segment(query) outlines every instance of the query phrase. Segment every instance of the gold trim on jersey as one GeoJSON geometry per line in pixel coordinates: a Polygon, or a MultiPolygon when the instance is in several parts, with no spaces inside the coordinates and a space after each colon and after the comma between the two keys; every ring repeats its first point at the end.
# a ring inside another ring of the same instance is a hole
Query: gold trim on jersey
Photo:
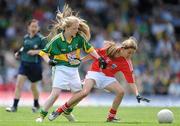
{"type": "Polygon", "coordinates": [[[87,50],[86,45],[85,47],[85,42],[84,44],[85,52],[88,53],[90,53],[94,51],[94,48],[92,47],[87,50]]]}
{"type": "Polygon", "coordinates": [[[55,54],[54,59],[66,61],[68,62],[68,58],[67,58],[66,54],[59,54],[61,55],[56,55],[55,54]]]}
{"type": "MultiPolygon", "coordinates": [[[[66,61],[69,61],[67,55],[69,54],[59,54],[61,55],[56,55],[55,54],[54,59],[66,61]]],[[[80,59],[80,49],[76,49],[78,50],[75,50],[77,60],[78,59],[80,59]]],[[[71,52],[70,51],[70,53],[71,53],[71,52]]]]}
{"type": "MultiPolygon", "coordinates": [[[[65,42],[65,38],[62,31],[60,34],[60,36],[63,42],[64,40],[65,42]]],[[[68,41],[66,38],[66,42],[70,44],[72,42],[73,38],[72,38],[68,41]]]]}
{"type": "Polygon", "coordinates": [[[70,43],[72,42],[73,38],[72,37],[69,41],[67,40],[66,39],[67,43],[71,44],[70,43]]]}
{"type": "Polygon", "coordinates": [[[40,55],[42,57],[45,55],[47,55],[47,53],[41,50],[38,55],[40,55]]]}
{"type": "Polygon", "coordinates": [[[60,36],[63,42],[64,40],[65,42],[65,39],[62,31],[60,34],[60,36]]]}
{"type": "Polygon", "coordinates": [[[76,52],[76,58],[80,59],[80,49],[77,49],[76,52]]]}

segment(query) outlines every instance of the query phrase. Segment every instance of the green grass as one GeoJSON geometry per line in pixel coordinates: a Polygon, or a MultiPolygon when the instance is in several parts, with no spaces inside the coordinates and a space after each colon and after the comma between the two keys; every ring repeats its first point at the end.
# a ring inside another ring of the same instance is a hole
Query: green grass
{"type": "Polygon", "coordinates": [[[105,107],[77,107],[73,112],[76,117],[78,121],[74,123],[72,123],[68,122],[65,118],[61,116],[57,119],[55,121],[51,122],[46,118],[44,122],[42,123],[36,123],[35,120],[38,115],[38,113],[35,114],[31,112],[31,108],[27,107],[20,107],[16,113],[10,113],[6,112],[4,107],[0,107],[0,126],[136,126],[134,125],[143,126],[159,126],[157,125],[164,126],[180,126],[180,108],[176,107],[169,108],[174,114],[174,119],[175,117],[173,124],[158,124],[156,117],[157,112],[163,108],[157,107],[120,107],[119,111],[117,116],[121,118],[121,122],[119,123],[109,123],[105,122],[107,113],[109,108],[105,107]]]}

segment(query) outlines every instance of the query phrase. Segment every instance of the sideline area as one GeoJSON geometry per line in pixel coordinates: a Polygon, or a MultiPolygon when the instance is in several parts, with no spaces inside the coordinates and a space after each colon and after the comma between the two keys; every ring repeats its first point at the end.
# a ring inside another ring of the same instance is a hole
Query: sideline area
{"type": "MultiPolygon", "coordinates": [[[[166,95],[162,96],[157,95],[145,96],[150,99],[151,99],[151,102],[149,103],[141,102],[143,103],[138,104],[136,100],[135,96],[131,95],[125,95],[125,96],[122,102],[121,106],[156,106],[163,107],[180,106],[180,97],[176,96],[170,96],[166,95]]],[[[100,92],[94,92],[96,93],[92,93],[82,101],[77,105],[79,106],[110,106],[114,97],[114,95],[110,93],[100,92]]],[[[12,105],[13,97],[13,92],[5,92],[1,91],[0,94],[0,106],[10,106],[12,105]]],[[[33,103],[32,95],[31,92],[23,92],[19,104],[21,106],[31,106],[33,103]]],[[[55,106],[62,104],[66,101],[71,97],[71,93],[69,92],[62,92],[60,95],[59,99],[55,102],[55,106]]],[[[41,93],[40,96],[40,103],[42,106],[49,95],[49,93],[45,92],[47,93],[41,93]]]]}

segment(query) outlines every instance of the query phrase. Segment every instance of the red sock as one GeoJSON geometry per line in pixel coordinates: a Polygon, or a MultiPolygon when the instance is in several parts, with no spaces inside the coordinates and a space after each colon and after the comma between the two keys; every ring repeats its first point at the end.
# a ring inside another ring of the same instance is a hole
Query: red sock
{"type": "Polygon", "coordinates": [[[115,117],[117,111],[111,108],[108,115],[108,119],[111,120],[115,117]]]}
{"type": "Polygon", "coordinates": [[[65,104],[58,108],[56,111],[57,112],[61,113],[67,110],[67,108],[68,110],[70,106],[66,103],[65,104]]]}

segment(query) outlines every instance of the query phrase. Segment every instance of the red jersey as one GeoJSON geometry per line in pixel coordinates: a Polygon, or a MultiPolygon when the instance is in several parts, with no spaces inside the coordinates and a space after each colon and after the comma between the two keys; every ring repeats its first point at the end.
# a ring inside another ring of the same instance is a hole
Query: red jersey
{"type": "Polygon", "coordinates": [[[90,71],[93,71],[102,72],[107,76],[114,77],[114,75],[118,72],[122,72],[125,78],[128,83],[134,83],[135,81],[133,75],[133,66],[131,60],[126,59],[123,57],[119,57],[112,59],[111,59],[107,56],[106,51],[105,49],[98,49],[97,52],[100,56],[104,58],[108,64],[106,69],[103,69],[99,68],[99,64],[98,60],[94,60],[91,66],[90,71]]]}

